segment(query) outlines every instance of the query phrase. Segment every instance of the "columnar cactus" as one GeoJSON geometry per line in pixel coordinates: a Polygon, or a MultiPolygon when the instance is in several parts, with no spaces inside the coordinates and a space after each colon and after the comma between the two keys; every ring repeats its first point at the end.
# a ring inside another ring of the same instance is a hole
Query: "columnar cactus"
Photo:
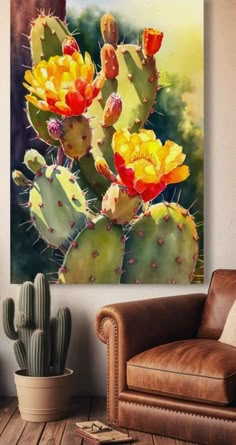
{"type": "Polygon", "coordinates": [[[27,375],[38,377],[53,375],[60,375],[64,373],[65,365],[71,332],[71,315],[68,308],[59,308],[53,331],[51,327],[53,323],[50,319],[50,291],[48,283],[43,274],[37,274],[34,283],[26,282],[22,285],[19,298],[18,312],[15,318],[14,313],[14,302],[11,298],[3,300],[3,325],[5,333],[10,339],[15,340],[14,346],[14,350],[17,362],[21,369],[26,369],[27,375]]]}

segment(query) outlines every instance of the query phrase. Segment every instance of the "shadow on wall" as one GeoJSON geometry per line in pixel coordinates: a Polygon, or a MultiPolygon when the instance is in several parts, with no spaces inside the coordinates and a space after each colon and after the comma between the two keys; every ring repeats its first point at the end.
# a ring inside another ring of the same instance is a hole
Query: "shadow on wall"
{"type": "Polygon", "coordinates": [[[3,363],[1,358],[1,354],[0,357],[0,394],[1,396],[5,396],[7,392],[6,389],[6,385],[4,384],[4,380],[3,378],[5,369],[4,368],[3,363]]]}
{"type": "Polygon", "coordinates": [[[212,106],[213,108],[212,99],[213,96],[212,91],[212,75],[213,67],[211,51],[213,34],[212,29],[212,23],[213,5],[211,1],[205,0],[204,5],[204,153],[205,151],[204,158],[204,215],[205,221],[204,230],[205,234],[204,239],[204,257],[205,283],[209,282],[212,271],[211,266],[214,262],[212,256],[212,236],[213,232],[210,223],[212,224],[213,219],[212,212],[212,206],[208,204],[212,201],[213,194],[212,185],[212,163],[210,162],[214,157],[212,152],[213,148],[211,143],[212,135],[212,106]]]}
{"type": "Polygon", "coordinates": [[[73,394],[88,395],[93,395],[89,393],[91,392],[93,387],[93,366],[92,352],[93,348],[92,342],[92,338],[95,334],[88,315],[86,311],[80,311],[77,313],[73,313],[72,334],[69,351],[67,363],[74,371],[73,382],[73,394]],[[88,388],[88,382],[90,383],[88,388]]]}

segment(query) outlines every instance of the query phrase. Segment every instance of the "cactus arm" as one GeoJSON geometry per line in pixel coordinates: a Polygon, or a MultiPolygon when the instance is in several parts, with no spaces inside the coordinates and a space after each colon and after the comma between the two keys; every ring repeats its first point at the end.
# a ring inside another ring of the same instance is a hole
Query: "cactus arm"
{"type": "Polygon", "coordinates": [[[12,339],[13,340],[17,340],[18,338],[18,333],[15,329],[14,324],[14,319],[15,307],[14,302],[12,298],[8,298],[3,301],[3,325],[4,331],[8,338],[12,339]]]}
{"type": "Polygon", "coordinates": [[[29,349],[31,336],[33,332],[34,324],[34,320],[33,316],[34,312],[34,286],[32,282],[26,281],[21,287],[19,298],[19,307],[18,313],[16,319],[16,324],[19,335],[19,339],[23,342],[25,349],[27,355],[29,351],[29,349]]]}
{"type": "Polygon", "coordinates": [[[50,292],[49,285],[43,274],[39,273],[36,277],[34,282],[35,290],[35,309],[34,313],[35,319],[35,327],[38,329],[47,331],[50,319],[50,292]]]}
{"type": "Polygon", "coordinates": [[[24,317],[24,326],[21,327],[33,327],[34,301],[34,286],[32,282],[25,281],[21,287],[19,298],[19,310],[18,314],[22,314],[22,317],[24,317]]]}
{"type": "Polygon", "coordinates": [[[50,355],[50,366],[53,367],[55,363],[56,359],[56,330],[57,322],[55,317],[52,317],[50,321],[50,348],[51,346],[50,355]]]}
{"type": "Polygon", "coordinates": [[[30,34],[31,50],[32,60],[35,64],[39,62],[43,59],[48,60],[51,56],[58,55],[62,55],[62,44],[66,36],[70,35],[69,31],[61,20],[57,17],[46,15],[44,13],[40,13],[38,17],[32,22],[31,32],[30,34]],[[48,44],[50,41],[50,45],[48,44]]]}
{"type": "Polygon", "coordinates": [[[55,361],[53,365],[53,370],[55,375],[62,375],[64,372],[67,355],[68,349],[71,333],[71,314],[69,308],[60,308],[58,311],[56,321],[56,331],[55,354],[55,361]]]}
{"type": "Polygon", "coordinates": [[[29,355],[28,359],[29,375],[36,377],[49,376],[48,357],[48,353],[46,341],[46,335],[44,331],[39,329],[36,329],[33,334],[31,338],[29,355]]]}
{"type": "Polygon", "coordinates": [[[14,350],[15,356],[20,369],[27,369],[27,357],[25,348],[23,343],[21,340],[17,340],[14,344],[13,348],[14,350]]]}

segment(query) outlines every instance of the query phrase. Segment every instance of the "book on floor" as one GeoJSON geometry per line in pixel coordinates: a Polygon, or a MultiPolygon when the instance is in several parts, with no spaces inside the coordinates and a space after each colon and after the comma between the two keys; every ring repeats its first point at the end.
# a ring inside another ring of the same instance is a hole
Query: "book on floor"
{"type": "Polygon", "coordinates": [[[108,443],[121,443],[129,442],[134,439],[126,433],[121,432],[97,420],[90,421],[80,422],[76,423],[77,428],[76,433],[85,439],[89,443],[92,445],[96,445],[108,443]]]}

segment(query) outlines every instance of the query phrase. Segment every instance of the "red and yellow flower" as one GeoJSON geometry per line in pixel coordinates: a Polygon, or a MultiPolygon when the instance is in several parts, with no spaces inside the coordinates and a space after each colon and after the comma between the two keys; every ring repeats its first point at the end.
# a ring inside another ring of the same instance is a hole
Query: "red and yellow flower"
{"type": "Polygon", "coordinates": [[[142,129],[139,133],[131,133],[125,129],[121,129],[115,133],[113,137],[112,146],[114,153],[114,161],[118,174],[117,176],[111,171],[104,158],[98,158],[95,163],[97,171],[111,181],[126,186],[128,192],[131,196],[140,195],[144,202],[150,201],[157,197],[170,183],[178,183],[188,178],[189,174],[189,167],[183,164],[186,156],[182,152],[182,147],[174,142],[167,140],[163,146],[159,139],[156,139],[154,131],[142,129]]]}
{"type": "Polygon", "coordinates": [[[72,55],[68,54],[61,56],[52,56],[48,61],[42,60],[30,70],[25,71],[25,81],[23,84],[31,94],[26,95],[26,100],[34,105],[41,110],[46,111],[51,111],[58,114],[68,116],[79,115],[83,113],[87,107],[91,105],[93,100],[97,95],[104,84],[105,78],[103,74],[99,75],[94,80],[94,64],[92,63],[90,55],[86,52],[84,58],[79,52],[75,51],[72,55]]]}
{"type": "Polygon", "coordinates": [[[114,160],[116,168],[122,182],[128,189],[130,195],[139,194],[145,202],[150,201],[159,195],[165,189],[168,184],[181,182],[189,176],[189,169],[187,165],[182,165],[185,159],[186,155],[182,153],[182,147],[174,142],[167,140],[164,145],[156,138],[155,133],[151,130],[142,129],[139,133],[135,133],[131,134],[128,130],[123,129],[116,132],[113,137],[112,147],[114,152],[114,160]]]}
{"type": "Polygon", "coordinates": [[[151,57],[158,52],[161,46],[163,37],[163,32],[160,31],[156,29],[150,28],[145,28],[143,32],[142,39],[142,41],[144,52],[147,57],[151,57]]]}

